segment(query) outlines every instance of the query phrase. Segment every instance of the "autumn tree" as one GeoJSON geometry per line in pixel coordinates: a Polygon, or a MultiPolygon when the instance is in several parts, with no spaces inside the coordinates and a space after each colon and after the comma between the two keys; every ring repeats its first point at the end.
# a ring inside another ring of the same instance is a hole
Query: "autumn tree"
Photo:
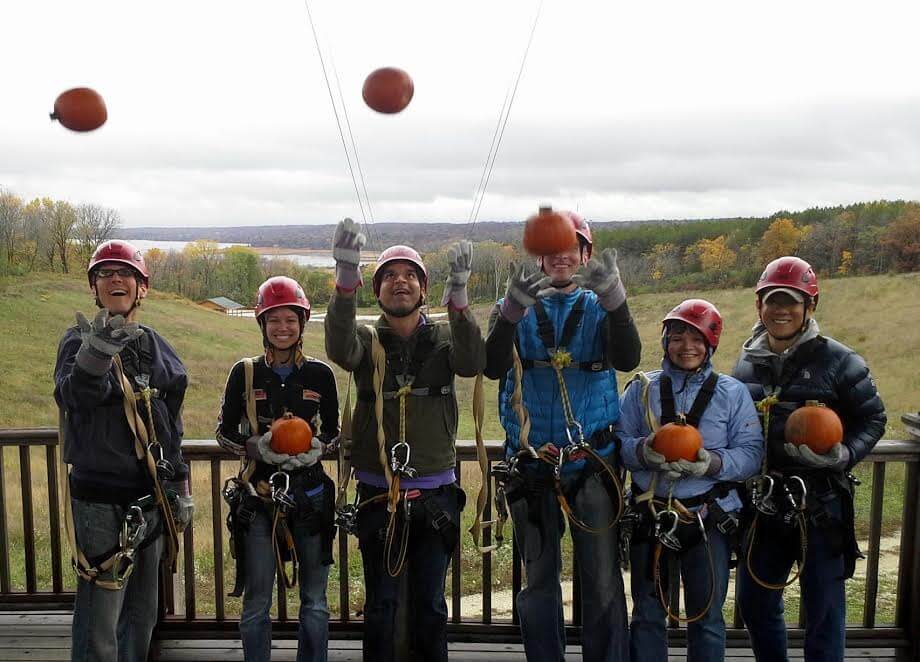
{"type": "Polygon", "coordinates": [[[17,249],[16,244],[20,240],[23,227],[23,201],[17,196],[7,191],[0,189],[0,246],[5,253],[7,264],[11,266],[14,263],[17,249]]]}
{"type": "Polygon", "coordinates": [[[673,243],[668,242],[654,245],[651,250],[642,255],[647,261],[651,279],[657,281],[670,277],[679,273],[681,265],[680,256],[680,247],[673,243]]]}
{"type": "Polygon", "coordinates": [[[761,238],[760,247],[760,261],[765,264],[779,257],[789,255],[795,255],[804,234],[804,230],[797,227],[794,221],[788,218],[781,218],[772,222],[761,238]]]}
{"type": "Polygon", "coordinates": [[[88,263],[93,253],[97,247],[106,241],[113,238],[115,233],[121,225],[121,219],[117,210],[94,204],[80,204],[75,207],[76,221],[74,232],[78,247],[81,263],[88,263]]]}
{"type": "Polygon", "coordinates": [[[712,272],[723,273],[735,265],[736,261],[736,253],[727,245],[727,238],[724,234],[713,239],[700,239],[694,246],[694,251],[699,257],[701,267],[704,272],[712,272]]]}
{"type": "Polygon", "coordinates": [[[188,258],[193,277],[197,280],[198,290],[194,298],[201,298],[212,293],[212,282],[214,273],[222,258],[220,247],[216,241],[208,240],[196,240],[186,245],[183,251],[188,258]]]}
{"type": "Polygon", "coordinates": [[[920,270],[920,208],[912,206],[905,209],[894,223],[887,228],[881,239],[882,244],[890,254],[897,269],[903,271],[915,271],[920,270]]]}

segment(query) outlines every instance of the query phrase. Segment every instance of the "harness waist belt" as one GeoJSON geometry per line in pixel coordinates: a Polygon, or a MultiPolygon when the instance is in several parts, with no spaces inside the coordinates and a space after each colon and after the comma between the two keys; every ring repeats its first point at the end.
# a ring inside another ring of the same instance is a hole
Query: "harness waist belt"
{"type": "MultiPolygon", "coordinates": [[[[574,362],[569,366],[561,369],[568,370],[575,369],[590,372],[601,372],[609,368],[607,363],[603,360],[574,362]]],[[[529,359],[521,359],[522,369],[543,368],[553,368],[552,361],[529,359]]]]}
{"type": "MultiPolygon", "coordinates": [[[[438,397],[450,395],[454,392],[454,388],[453,384],[448,384],[440,387],[424,387],[414,388],[409,391],[408,395],[414,397],[438,397]]],[[[358,393],[358,399],[367,402],[374,402],[376,398],[373,390],[360,390],[358,393]]],[[[390,400],[399,398],[399,391],[384,391],[383,396],[384,400],[390,400]]]]}

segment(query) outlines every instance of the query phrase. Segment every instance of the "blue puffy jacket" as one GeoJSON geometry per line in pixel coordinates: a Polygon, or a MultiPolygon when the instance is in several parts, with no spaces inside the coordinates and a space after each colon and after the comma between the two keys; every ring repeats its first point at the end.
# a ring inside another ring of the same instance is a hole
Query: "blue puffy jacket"
{"type": "MultiPolygon", "coordinates": [[[[763,459],[764,447],[763,435],[754,404],[745,385],[728,375],[719,375],[713,396],[701,418],[699,428],[706,449],[720,456],[723,465],[717,475],[698,478],[690,477],[677,480],[673,494],[676,498],[688,498],[703,494],[720,482],[740,482],[758,473],[763,459]]],[[[652,472],[645,470],[637,455],[637,446],[651,433],[646,418],[646,411],[642,399],[642,383],[635,379],[628,386],[622,397],[620,418],[617,424],[617,431],[622,443],[622,456],[625,466],[632,471],[633,494],[644,491],[650,486],[652,472]]],[[[689,372],[676,368],[668,359],[663,359],[663,369],[646,373],[649,380],[648,403],[656,420],[661,418],[660,378],[663,373],[671,378],[676,412],[688,413],[701,387],[712,371],[711,363],[707,360],[701,370],[689,372]]],[[[738,510],[742,504],[736,492],[732,491],[724,498],[718,500],[720,506],[727,511],[738,510]]],[[[662,473],[656,489],[656,495],[666,497],[671,486],[662,473]]]]}
{"type": "MultiPolygon", "coordinates": [[[[611,366],[617,363],[611,355],[611,337],[617,331],[611,331],[608,317],[620,313],[621,320],[617,322],[628,337],[636,339],[624,343],[632,346],[619,348],[629,356],[627,363],[638,362],[639,343],[634,325],[624,304],[618,311],[609,314],[601,305],[593,292],[577,288],[570,293],[554,295],[541,300],[548,317],[552,323],[557,344],[561,341],[565,323],[576,301],[584,295],[584,311],[582,319],[566,348],[573,358],[573,366],[563,370],[566,387],[572,403],[574,417],[581,425],[586,439],[616,423],[619,416],[619,400],[615,370],[611,366]],[[581,369],[576,364],[598,362],[605,368],[594,371],[581,369]]],[[[531,420],[529,444],[537,449],[550,442],[559,447],[569,444],[558,379],[552,367],[535,365],[524,370],[522,383],[523,401],[531,420]]],[[[531,308],[516,326],[514,337],[522,360],[548,361],[550,356],[539,336],[535,311],[531,308]]],[[[519,450],[520,423],[510,404],[514,383],[513,368],[505,374],[499,396],[500,417],[507,436],[506,452],[509,456],[519,450]]],[[[585,464],[582,460],[565,464],[564,473],[579,471],[585,464]]],[[[615,444],[611,443],[598,451],[603,457],[615,452],[615,444]]],[[[506,355],[510,363],[510,346],[506,355]]],[[[491,334],[488,343],[493,341],[495,334],[491,334]]]]}

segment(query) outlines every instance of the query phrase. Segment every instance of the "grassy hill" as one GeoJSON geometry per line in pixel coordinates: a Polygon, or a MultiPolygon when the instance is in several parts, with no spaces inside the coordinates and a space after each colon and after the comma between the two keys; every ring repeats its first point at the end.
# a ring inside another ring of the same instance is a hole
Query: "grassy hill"
{"type": "MultiPolygon", "coordinates": [[[[95,309],[82,277],[44,274],[0,281],[0,428],[55,425],[52,377],[58,338],[73,321],[74,311],[81,310],[89,316],[95,309]]],[[[825,280],[817,316],[822,330],[860,352],[868,361],[890,413],[888,437],[904,436],[899,414],[920,409],[920,373],[905,357],[915,345],[915,326],[920,317],[920,273],[825,280]]],[[[159,330],[176,348],[190,372],[191,382],[185,405],[186,438],[212,438],[217,410],[228,370],[239,357],[258,353],[262,345],[258,328],[252,319],[234,318],[199,308],[187,300],[154,292],[143,304],[141,320],[159,330]]],[[[714,360],[719,371],[729,372],[754,320],[753,296],[749,290],[718,290],[693,293],[715,302],[726,320],[721,346],[714,360]]],[[[659,335],[661,317],[683,297],[676,293],[640,295],[629,300],[643,340],[642,370],[657,367],[661,355],[659,335]]],[[[461,405],[461,438],[473,436],[469,403],[473,382],[464,378],[458,389],[461,405]]],[[[308,323],[305,338],[305,352],[324,359],[322,323],[308,323]]],[[[487,438],[502,437],[495,412],[496,383],[488,382],[487,438]]],[[[475,311],[484,327],[489,307],[481,305],[475,311]]],[[[335,367],[341,393],[347,382],[346,374],[335,367]]]]}

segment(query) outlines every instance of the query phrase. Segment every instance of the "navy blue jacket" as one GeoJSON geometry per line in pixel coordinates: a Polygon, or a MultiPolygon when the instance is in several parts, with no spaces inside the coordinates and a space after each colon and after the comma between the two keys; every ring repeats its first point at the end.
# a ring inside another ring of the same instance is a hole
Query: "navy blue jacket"
{"type": "MultiPolygon", "coordinates": [[[[114,367],[103,376],[90,375],[75,364],[75,358],[82,341],[77,326],[65,331],[59,345],[55,370],[55,398],[65,417],[66,451],[64,460],[73,466],[72,479],[108,487],[133,489],[151,484],[146,466],[136,459],[134,435],[125,417],[122,388],[115,375],[114,367]]],[[[150,386],[159,392],[152,405],[156,435],[163,448],[165,457],[175,466],[177,482],[188,476],[188,466],[182,461],[181,442],[183,431],[181,410],[188,381],[186,370],[173,348],[153,329],[142,325],[150,352],[150,386]]],[[[120,353],[129,380],[142,341],[137,339],[120,353]]]]}
{"type": "Polygon", "coordinates": [[[793,410],[804,405],[806,400],[818,400],[835,411],[841,419],[844,431],[843,441],[850,454],[847,470],[864,458],[872,449],[884,433],[887,420],[884,406],[868,367],[862,357],[850,348],[826,336],[818,335],[794,348],[789,357],[751,355],[747,350],[743,350],[732,375],[746,385],[756,403],[775,391],[780,402],[772,408],[767,439],[768,463],[771,468],[778,469],[791,464],[783,449],[785,422],[793,410]]]}

